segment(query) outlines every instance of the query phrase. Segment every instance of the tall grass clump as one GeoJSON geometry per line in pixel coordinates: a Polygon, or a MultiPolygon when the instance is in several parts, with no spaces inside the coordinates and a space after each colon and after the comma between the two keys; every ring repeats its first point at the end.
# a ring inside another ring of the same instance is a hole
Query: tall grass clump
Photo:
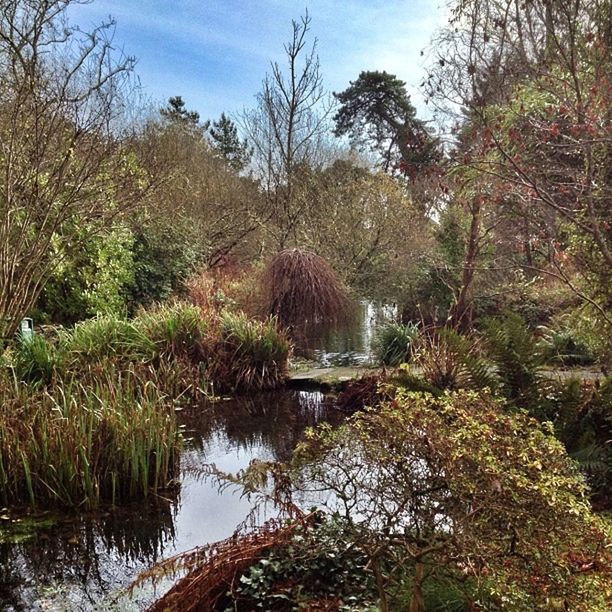
{"type": "Polygon", "coordinates": [[[118,359],[124,362],[142,362],[150,360],[154,357],[156,349],[155,344],[134,322],[111,315],[104,315],[77,323],[72,330],[64,332],[62,348],[72,369],[94,364],[108,358],[113,359],[118,359]]]}
{"type": "Polygon", "coordinates": [[[331,267],[324,259],[312,252],[298,248],[281,251],[269,261],[262,278],[263,290],[265,297],[266,314],[275,316],[282,325],[289,326],[302,327],[307,324],[326,323],[339,323],[351,317],[351,306],[347,289],[331,267]]]}
{"type": "Polygon", "coordinates": [[[143,386],[130,374],[117,375],[108,371],[106,378],[101,376],[96,385],[88,388],[73,380],[46,390],[34,390],[19,382],[11,383],[5,378],[0,388],[0,499],[4,505],[25,503],[37,507],[59,506],[93,508],[103,501],[116,502],[143,497],[150,492],[168,487],[177,472],[181,439],[176,419],[165,397],[151,384],[143,386]]]}
{"type": "Polygon", "coordinates": [[[188,357],[195,361],[203,359],[208,327],[208,321],[203,317],[202,310],[196,306],[180,302],[164,305],[141,313],[134,321],[135,327],[154,345],[154,354],[159,358],[169,358],[188,357]]]}
{"type": "Polygon", "coordinates": [[[411,323],[405,324],[394,322],[388,322],[378,329],[375,336],[373,346],[375,355],[378,362],[385,365],[393,367],[397,366],[401,363],[409,361],[411,353],[411,347],[413,343],[418,336],[418,330],[417,326],[411,323]]]}
{"type": "Polygon", "coordinates": [[[54,342],[40,334],[36,334],[30,339],[19,337],[13,347],[11,363],[15,376],[19,379],[30,384],[41,384],[46,385],[50,383],[57,371],[61,367],[63,355],[54,342]]]}
{"type": "Polygon", "coordinates": [[[211,378],[218,386],[235,390],[272,389],[282,384],[287,376],[288,359],[291,349],[291,344],[287,336],[278,326],[277,322],[273,317],[263,321],[250,320],[244,313],[235,313],[226,312],[221,313],[218,321],[220,338],[218,346],[212,353],[210,366],[211,378]]]}

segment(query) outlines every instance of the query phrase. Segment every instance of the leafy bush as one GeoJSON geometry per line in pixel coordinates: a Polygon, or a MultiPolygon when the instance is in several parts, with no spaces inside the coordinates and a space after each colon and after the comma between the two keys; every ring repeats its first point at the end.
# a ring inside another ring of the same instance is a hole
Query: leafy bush
{"type": "Polygon", "coordinates": [[[390,322],[380,327],[376,332],[373,345],[374,351],[376,358],[379,363],[393,367],[398,366],[400,363],[408,361],[410,357],[412,344],[418,336],[418,330],[417,326],[411,323],[405,324],[390,322]]]}
{"type": "Polygon", "coordinates": [[[548,362],[555,364],[564,366],[589,365],[594,362],[594,357],[585,342],[575,336],[571,331],[566,329],[558,330],[543,327],[541,330],[543,332],[542,345],[544,357],[548,362]]]}
{"type": "Polygon", "coordinates": [[[373,575],[367,569],[367,556],[345,534],[345,520],[339,517],[329,517],[314,524],[308,524],[296,530],[288,544],[274,549],[248,568],[236,581],[236,586],[228,595],[231,601],[230,610],[257,610],[317,609],[315,605],[327,604],[344,605],[349,609],[355,606],[371,606],[377,601],[373,575]]]}
{"type": "Polygon", "coordinates": [[[392,601],[397,595],[395,587],[411,577],[410,610],[425,610],[424,594],[430,581],[445,580],[462,590],[467,578],[473,591],[483,594],[494,608],[519,609],[575,609],[606,610],[604,583],[609,556],[605,548],[610,538],[603,523],[591,513],[586,498],[586,487],[576,467],[550,429],[522,413],[505,413],[500,404],[488,395],[469,392],[450,393],[440,397],[397,391],[395,399],[372,411],[358,412],[341,428],[322,426],[297,448],[290,473],[302,501],[316,500],[332,513],[337,512],[348,519],[347,538],[369,556],[369,567],[381,576],[378,588],[381,600],[392,601]]]}

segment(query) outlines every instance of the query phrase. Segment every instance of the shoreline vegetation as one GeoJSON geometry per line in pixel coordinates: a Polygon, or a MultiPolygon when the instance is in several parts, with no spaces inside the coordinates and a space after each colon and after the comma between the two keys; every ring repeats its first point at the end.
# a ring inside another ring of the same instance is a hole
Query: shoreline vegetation
{"type": "Polygon", "coordinates": [[[178,302],[144,312],[132,320],[103,316],[80,323],[70,330],[54,329],[17,342],[5,355],[0,378],[0,496],[2,505],[25,503],[40,509],[52,505],[91,508],[106,500],[112,503],[142,497],[171,486],[178,474],[181,439],[174,409],[179,402],[193,404],[216,393],[271,389],[280,386],[286,377],[290,343],[273,319],[254,321],[244,315],[222,312],[205,315],[199,307],[178,302]]]}
{"type": "MultiPolygon", "coordinates": [[[[431,120],[420,117],[409,86],[382,65],[358,72],[338,93],[327,92],[309,11],[291,23],[288,39],[264,76],[253,105],[234,117],[204,118],[176,93],[154,107],[140,96],[134,58],[122,54],[114,19],[82,27],[70,22],[82,0],[0,0],[0,520],[12,523],[11,511],[37,516],[51,509],[74,514],[156,497],[179,486],[188,446],[186,409],[207,410],[211,398],[280,390],[288,376],[293,351],[305,353],[314,334],[350,324],[359,298],[387,306],[389,321],[364,330],[380,369],[329,394],[340,423],[308,402],[299,405],[316,429],[288,428],[280,463],[256,458],[238,474],[206,473],[280,508],[279,521],[150,569],[149,578],[177,567],[188,574],[170,593],[186,593],[177,610],[199,607],[192,586],[207,580],[218,610],[404,610],[600,612],[612,609],[612,162],[612,5],[609,0],[450,0],[447,21],[433,36],[420,87],[431,120]],[[308,497],[313,487],[328,496],[305,516],[296,496],[308,497]],[[572,369],[587,367],[602,376],[572,377],[572,369]],[[215,550],[226,560],[215,586],[215,550]],[[554,379],[545,368],[565,370],[554,379]]],[[[27,589],[9,547],[0,575],[17,573],[16,591],[27,589]]],[[[227,11],[209,27],[240,26],[227,11]]],[[[34,568],[32,589],[42,591],[43,579],[34,568]]],[[[222,9],[202,2],[202,15],[222,9]]],[[[223,40],[222,32],[193,43],[223,40]]],[[[198,3],[177,3],[186,14],[198,3]]],[[[245,2],[244,15],[262,8],[245,2]]]]}

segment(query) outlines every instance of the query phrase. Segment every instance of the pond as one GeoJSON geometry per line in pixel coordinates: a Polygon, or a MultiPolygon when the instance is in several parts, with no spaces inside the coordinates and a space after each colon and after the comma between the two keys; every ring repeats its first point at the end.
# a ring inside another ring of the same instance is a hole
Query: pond
{"type": "MultiPolygon", "coordinates": [[[[129,598],[123,591],[139,573],[157,561],[197,546],[229,537],[250,512],[251,504],[234,488],[220,492],[216,484],[191,469],[186,469],[181,479],[180,491],[168,497],[159,497],[135,504],[79,516],[47,515],[6,527],[9,521],[5,518],[0,525],[0,537],[4,534],[4,543],[0,543],[0,609],[9,611],[28,610],[62,611],[109,610],[140,610],[151,600],[152,590],[142,589],[129,598]]],[[[324,420],[336,420],[341,418],[318,391],[296,391],[285,390],[244,398],[235,398],[180,413],[186,442],[181,464],[186,468],[214,463],[223,471],[234,472],[247,466],[252,459],[287,459],[306,428],[324,420]]]]}
{"type": "Polygon", "coordinates": [[[306,337],[296,343],[296,353],[316,362],[320,367],[370,365],[373,361],[373,344],[376,328],[388,321],[396,320],[398,315],[397,305],[384,304],[362,299],[356,305],[354,315],[347,324],[333,328],[322,326],[306,331],[306,337]]]}
{"type": "MultiPolygon", "coordinates": [[[[213,463],[222,471],[234,473],[248,465],[252,459],[287,459],[306,428],[324,420],[338,420],[342,418],[317,390],[283,390],[247,397],[229,399],[179,413],[186,441],[181,463],[183,470],[179,492],[133,504],[82,515],[45,515],[12,523],[0,510],[0,609],[9,611],[30,610],[60,611],[121,610],[141,610],[153,598],[152,590],[141,589],[129,598],[123,591],[139,573],[156,562],[194,547],[230,537],[253,508],[234,488],[220,492],[216,483],[198,473],[198,467],[213,463]]],[[[369,364],[372,359],[372,341],[376,326],[397,316],[394,307],[361,300],[352,323],[336,329],[315,329],[298,347],[298,352],[324,367],[369,364]]]]}

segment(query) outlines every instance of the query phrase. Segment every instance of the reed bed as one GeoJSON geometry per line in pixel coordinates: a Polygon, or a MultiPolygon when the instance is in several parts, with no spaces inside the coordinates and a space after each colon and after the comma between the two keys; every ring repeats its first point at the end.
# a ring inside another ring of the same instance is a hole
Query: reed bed
{"type": "Polygon", "coordinates": [[[252,321],[243,314],[205,313],[198,307],[181,302],[150,309],[131,320],[105,316],[78,323],[72,330],[54,330],[14,345],[0,370],[0,503],[7,505],[27,504],[40,507],[55,505],[92,508],[103,501],[117,502],[144,496],[171,483],[178,463],[180,437],[173,408],[177,402],[193,403],[217,390],[271,389],[284,382],[291,345],[274,320],[252,321]]]}
{"type": "Polygon", "coordinates": [[[236,314],[225,312],[219,317],[219,339],[210,368],[211,377],[218,386],[236,391],[273,389],[281,385],[287,377],[288,359],[291,349],[291,344],[287,336],[279,327],[274,318],[269,318],[264,321],[249,320],[243,313],[236,314]]]}
{"type": "Polygon", "coordinates": [[[5,377],[0,384],[0,498],[4,505],[27,504],[36,507],[60,506],[93,508],[103,501],[118,502],[147,496],[151,491],[168,488],[177,472],[181,440],[178,425],[166,398],[151,384],[143,385],[131,372],[118,375],[108,373],[94,384],[87,387],[73,379],[47,389],[33,389],[22,383],[5,377]]]}

